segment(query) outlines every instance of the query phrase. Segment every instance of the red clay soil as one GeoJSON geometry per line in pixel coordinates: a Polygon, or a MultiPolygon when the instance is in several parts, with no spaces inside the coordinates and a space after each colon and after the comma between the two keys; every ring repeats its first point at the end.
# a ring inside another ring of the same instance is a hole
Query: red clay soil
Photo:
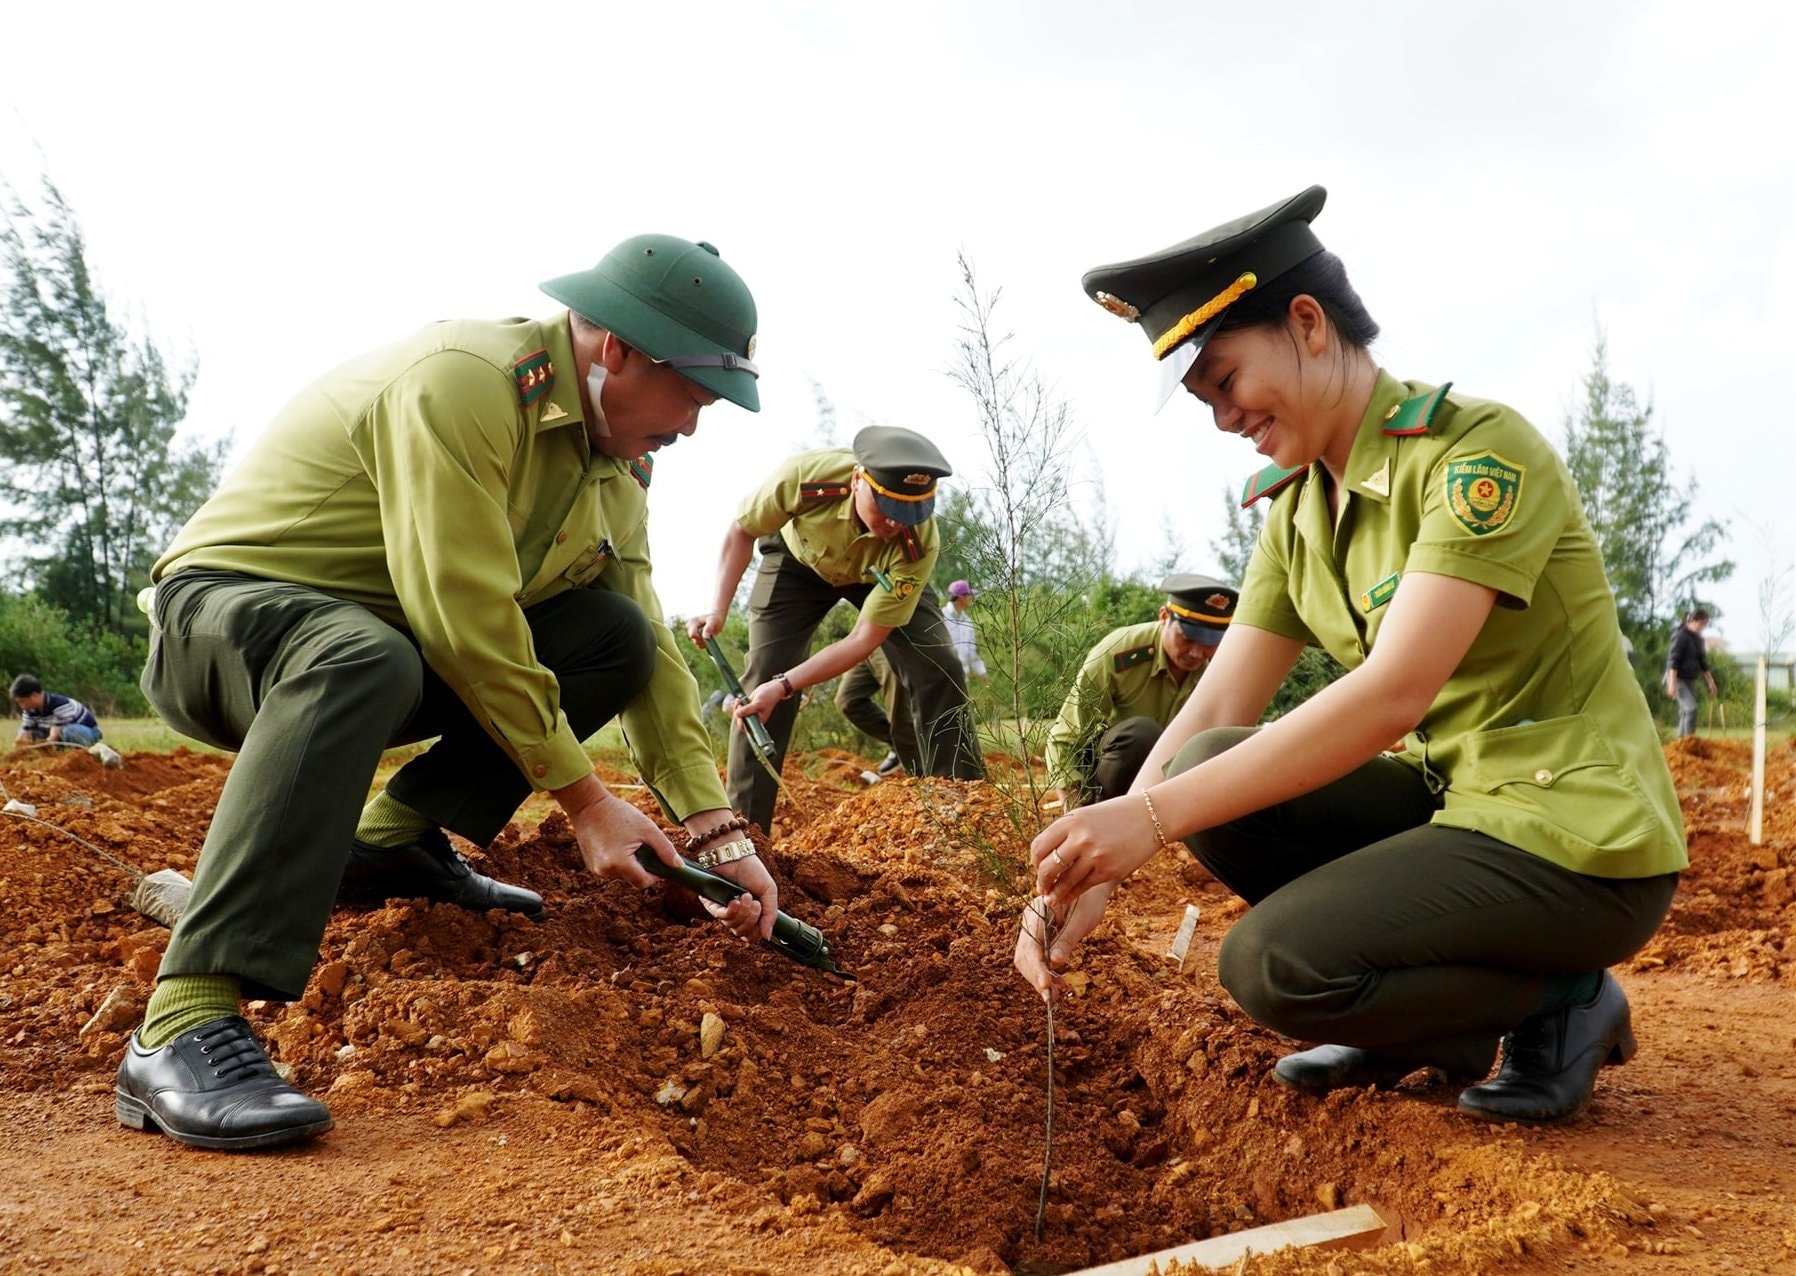
{"type": "Polygon", "coordinates": [[[1053,1167],[1041,1237],[1035,1235],[1046,1096],[1045,1009],[1009,967],[1026,841],[1014,767],[1003,787],[946,781],[859,782],[865,759],[824,753],[791,768],[773,861],[788,910],[826,931],[854,983],[801,967],[712,927],[676,921],[674,902],[586,875],[560,815],[508,828],[482,866],[545,894],[544,921],[410,902],[335,914],[304,1000],[249,1007],[279,1064],[332,1107],[338,1127],[310,1147],[249,1156],[199,1152],[115,1124],[109,1094],[118,1057],[147,997],[167,932],[125,906],[129,878],[75,837],[143,871],[191,867],[230,760],[203,754],[135,755],[110,772],[84,754],[0,759],[5,796],[37,805],[40,823],[9,818],[0,836],[0,1272],[216,1272],[1055,1273],[1348,1204],[1372,1203],[1392,1225],[1377,1249],[1256,1256],[1232,1270],[1250,1273],[1796,1273],[1796,784],[1787,740],[1773,750],[1763,846],[1745,836],[1747,747],[1699,738],[1667,747],[1687,808],[1693,862],[1664,930],[1622,974],[1643,1048],[1629,1067],[1605,1072],[1594,1107],[1574,1124],[1541,1130],[1481,1125],[1456,1114],[1452,1090],[1415,1077],[1396,1092],[1300,1097],[1269,1082],[1268,1067],[1289,1045],[1246,1020],[1214,983],[1214,947],[1242,908],[1167,854],[1123,887],[1055,1016],[1053,1167]],[[1181,975],[1162,956],[1188,901],[1202,909],[1194,959],[1181,975]]]}

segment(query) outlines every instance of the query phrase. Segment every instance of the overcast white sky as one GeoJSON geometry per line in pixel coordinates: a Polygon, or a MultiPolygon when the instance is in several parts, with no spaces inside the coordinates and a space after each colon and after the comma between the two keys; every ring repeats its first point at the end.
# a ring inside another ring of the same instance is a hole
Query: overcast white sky
{"type": "Polygon", "coordinates": [[[696,435],[657,458],[652,535],[663,604],[681,614],[708,600],[716,546],[740,496],[788,450],[815,441],[814,379],[837,406],[844,438],[865,421],[922,429],[973,482],[985,461],[970,401],[952,386],[957,250],[1003,295],[997,321],[1072,410],[1087,441],[1077,466],[1101,475],[1126,571],[1161,557],[1171,521],[1195,570],[1211,565],[1224,505],[1258,461],[1186,401],[1153,415],[1154,369],[1142,336],[1083,297],[1084,269],[1150,251],[1320,182],[1331,193],[1317,233],[1343,259],[1385,333],[1374,352],[1393,373],[1512,403],[1558,442],[1601,325],[1615,376],[1652,399],[1677,469],[1700,481],[1699,513],[1727,519],[1739,574],[1717,592],[1735,648],[1759,645],[1758,582],[1796,557],[1796,70],[1796,7],[1785,3],[1289,3],[1274,5],[1012,2],[568,4],[53,5],[0,0],[0,173],[29,190],[44,165],[82,217],[101,284],[168,348],[199,357],[189,425],[200,437],[251,440],[287,396],[341,360],[436,318],[552,313],[536,282],[589,264],[620,238],[650,229],[716,242],[759,300],[762,414],[711,408],[696,435]]]}

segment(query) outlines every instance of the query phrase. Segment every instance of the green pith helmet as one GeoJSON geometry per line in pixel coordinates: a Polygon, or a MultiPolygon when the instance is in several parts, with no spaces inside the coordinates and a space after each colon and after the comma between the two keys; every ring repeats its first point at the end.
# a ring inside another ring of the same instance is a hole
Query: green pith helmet
{"type": "Polygon", "coordinates": [[[608,252],[592,269],[554,278],[539,285],[546,294],[648,356],[745,409],[759,411],[758,368],[752,361],[757,323],[756,305],[746,285],[711,244],[647,233],[630,238],[608,252]]]}

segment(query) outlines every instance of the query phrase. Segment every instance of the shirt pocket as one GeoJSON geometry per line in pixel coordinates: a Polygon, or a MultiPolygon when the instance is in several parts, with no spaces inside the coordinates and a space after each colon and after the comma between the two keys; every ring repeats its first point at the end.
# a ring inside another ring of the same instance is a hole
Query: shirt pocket
{"type": "Polygon", "coordinates": [[[1579,714],[1475,733],[1465,739],[1463,761],[1451,779],[1451,789],[1484,795],[1515,811],[1583,859],[1587,856],[1634,851],[1660,834],[1654,810],[1632,774],[1618,762],[1589,717],[1579,714]]]}
{"type": "Polygon", "coordinates": [[[601,574],[612,558],[612,549],[608,539],[592,546],[580,553],[562,573],[562,578],[574,587],[585,586],[601,574]]]}

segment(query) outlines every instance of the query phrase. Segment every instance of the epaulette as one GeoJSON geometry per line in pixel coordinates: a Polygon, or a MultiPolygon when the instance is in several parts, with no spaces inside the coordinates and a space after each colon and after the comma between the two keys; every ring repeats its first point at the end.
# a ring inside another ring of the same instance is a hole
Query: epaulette
{"type": "Polygon", "coordinates": [[[515,362],[512,370],[519,397],[520,406],[529,406],[550,390],[555,372],[547,349],[541,349],[515,362]]]}
{"type": "Polygon", "coordinates": [[[801,483],[799,496],[802,502],[811,502],[846,497],[851,491],[850,485],[845,483],[810,482],[812,483],[801,483]]]}
{"type": "Polygon", "coordinates": [[[920,539],[913,528],[906,526],[898,538],[903,556],[906,562],[913,563],[920,561],[925,554],[920,539]]]}
{"type": "Polygon", "coordinates": [[[1382,433],[1391,436],[1413,436],[1427,433],[1442,402],[1451,387],[1452,382],[1446,382],[1429,394],[1415,396],[1393,407],[1389,412],[1382,433]]]}
{"type": "Polygon", "coordinates": [[[1259,499],[1276,493],[1306,471],[1307,466],[1285,467],[1269,465],[1251,477],[1242,492],[1241,508],[1247,508],[1259,499]]]}
{"type": "Polygon", "coordinates": [[[654,461],[652,455],[645,455],[630,461],[629,466],[632,475],[641,487],[646,490],[650,486],[654,461]]]}
{"type": "Polygon", "coordinates": [[[1154,644],[1147,644],[1115,653],[1113,657],[1114,670],[1119,673],[1142,663],[1151,661],[1154,656],[1154,644]]]}

